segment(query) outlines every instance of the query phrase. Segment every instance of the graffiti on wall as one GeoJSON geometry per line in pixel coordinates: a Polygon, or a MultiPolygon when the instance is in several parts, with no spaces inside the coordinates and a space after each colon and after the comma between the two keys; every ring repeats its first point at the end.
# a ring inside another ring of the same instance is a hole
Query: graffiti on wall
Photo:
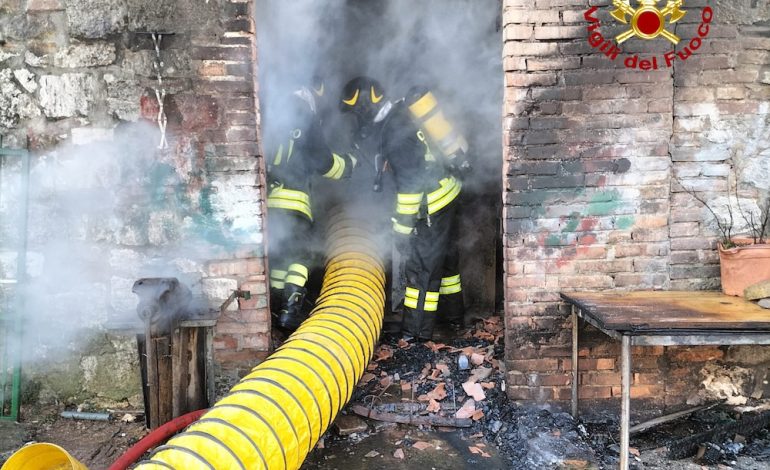
{"type": "MultiPolygon", "coordinates": [[[[620,189],[607,185],[612,176],[627,173],[632,163],[626,158],[613,159],[578,161],[567,161],[555,163],[553,174],[546,176],[534,176],[527,173],[529,164],[525,163],[514,169],[513,181],[520,181],[509,185],[514,190],[518,190],[514,203],[520,210],[521,217],[508,222],[509,233],[531,234],[536,245],[542,249],[547,257],[556,256],[556,265],[562,267],[590,251],[590,246],[600,242],[598,231],[626,230],[634,226],[635,218],[633,214],[622,214],[629,203],[620,189]],[[549,185],[558,187],[534,187],[549,185]]],[[[543,168],[545,164],[535,163],[543,168]]]]}

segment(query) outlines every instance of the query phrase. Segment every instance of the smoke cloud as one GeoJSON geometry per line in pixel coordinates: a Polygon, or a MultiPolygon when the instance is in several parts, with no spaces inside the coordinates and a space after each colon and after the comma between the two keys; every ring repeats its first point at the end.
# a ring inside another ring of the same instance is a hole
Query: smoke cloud
{"type": "MultiPolygon", "coordinates": [[[[336,107],[343,84],[357,75],[368,75],[380,81],[385,88],[387,98],[394,100],[404,96],[412,86],[419,85],[433,90],[451,120],[469,139],[481,169],[472,183],[485,183],[498,180],[501,157],[501,123],[503,95],[502,48],[500,26],[502,7],[498,0],[428,0],[416,2],[410,0],[362,1],[327,0],[322,2],[307,0],[285,2],[278,0],[257,0],[256,10],[264,138],[269,150],[277,145],[278,129],[291,124],[291,117],[281,112],[281,98],[308,81],[313,74],[320,74],[327,83],[332,105],[336,107]]],[[[330,142],[344,141],[344,135],[330,135],[330,142]]]]}
{"type": "MultiPolygon", "coordinates": [[[[414,86],[422,86],[433,91],[448,118],[469,140],[471,154],[475,161],[475,172],[465,183],[465,192],[486,199],[492,209],[498,202],[501,189],[502,135],[501,124],[503,92],[501,21],[502,5],[498,0],[424,0],[346,1],[342,0],[312,1],[256,0],[260,92],[264,146],[268,159],[285,139],[293,120],[281,100],[299,86],[306,85],[314,73],[323,77],[326,84],[327,105],[332,107],[332,120],[325,123],[327,140],[334,151],[345,152],[350,148],[351,122],[337,111],[342,88],[347,81],[359,75],[370,75],[383,85],[387,99],[395,101],[402,97],[414,86]]],[[[318,199],[328,196],[365,207],[367,218],[383,221],[381,246],[386,254],[389,249],[389,220],[393,206],[392,181],[386,181],[383,193],[373,193],[371,189],[374,176],[373,163],[364,161],[359,164],[351,183],[317,182],[313,196],[318,199]]],[[[285,234],[282,227],[272,224],[268,226],[270,247],[280,245],[285,234]]],[[[464,243],[472,246],[477,240],[466,235],[464,243]]],[[[495,225],[494,210],[487,224],[495,225]]]]}
{"type": "MultiPolygon", "coordinates": [[[[101,140],[86,142],[82,140],[31,158],[27,264],[28,280],[24,289],[24,321],[25,361],[53,359],[82,347],[87,339],[82,333],[140,325],[136,310],[138,299],[131,291],[134,282],[141,277],[175,277],[191,289],[195,311],[219,305],[203,305],[201,298],[213,291],[218,294],[211,302],[227,297],[229,286],[208,285],[206,261],[230,258],[234,249],[252,240],[244,240],[239,226],[216,211],[217,192],[196,167],[198,159],[194,154],[158,151],[158,129],[147,123],[132,123],[101,131],[101,140]]],[[[24,191],[20,184],[20,164],[7,164],[0,175],[3,189],[0,199],[2,249],[0,253],[0,279],[16,278],[18,209],[24,191]]],[[[5,300],[11,299],[14,285],[5,283],[5,300]]],[[[233,204],[230,212],[238,212],[240,208],[233,204]]]]}
{"type": "MultiPolygon", "coordinates": [[[[30,280],[26,293],[25,340],[32,359],[50,358],[63,348],[71,350],[83,330],[136,322],[137,297],[130,291],[135,280],[142,277],[176,277],[197,295],[219,289],[225,295],[231,286],[206,286],[205,261],[227,257],[242,243],[261,243],[259,227],[248,227],[248,206],[226,198],[234,193],[201,180],[206,170],[198,167],[203,158],[166,156],[157,150],[158,130],[150,124],[130,124],[91,133],[88,139],[33,157],[31,172],[28,269],[30,280]]],[[[501,10],[498,0],[355,1],[333,0],[256,0],[262,133],[267,155],[283,138],[294,117],[285,111],[283,99],[317,73],[325,77],[331,106],[336,107],[342,85],[354,76],[368,74],[382,82],[388,99],[396,100],[415,84],[433,89],[449,118],[469,139],[473,156],[477,159],[475,174],[465,187],[499,198],[501,148],[502,58],[499,25],[501,10]]],[[[21,196],[17,180],[19,167],[7,162],[1,173],[0,222],[0,278],[15,277],[17,219],[14,212],[21,196]]],[[[372,193],[369,182],[373,174],[359,171],[362,186],[325,185],[338,191],[331,197],[368,202],[382,212],[377,217],[387,222],[393,205],[387,193],[372,193]]],[[[345,152],[349,145],[349,122],[337,112],[327,134],[333,150],[345,152]]],[[[280,240],[280,227],[271,227],[271,236],[280,240]]],[[[256,198],[258,194],[241,194],[240,198],[256,198]]]]}

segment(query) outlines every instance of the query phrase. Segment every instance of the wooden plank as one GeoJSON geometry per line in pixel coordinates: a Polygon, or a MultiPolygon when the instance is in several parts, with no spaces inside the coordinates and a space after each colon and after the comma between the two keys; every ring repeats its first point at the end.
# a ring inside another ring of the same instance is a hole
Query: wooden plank
{"type": "Polygon", "coordinates": [[[156,429],[159,425],[159,407],[158,384],[157,344],[152,336],[150,323],[148,318],[145,324],[145,342],[146,346],[145,355],[145,359],[147,366],[147,384],[150,420],[150,429],[156,429]]]}
{"type": "Polygon", "coordinates": [[[201,328],[188,329],[188,365],[189,369],[188,378],[189,376],[186,393],[189,411],[200,409],[208,406],[206,395],[206,378],[205,337],[205,331],[201,328]]]}
{"type": "Polygon", "coordinates": [[[563,299],[580,307],[584,315],[594,318],[602,329],[639,332],[670,329],[709,330],[751,330],[766,331],[770,330],[770,311],[742,298],[724,295],[718,292],[700,291],[648,291],[614,292],[589,292],[561,293],[563,299]]]}
{"type": "Polygon", "coordinates": [[[705,346],[710,345],[714,346],[737,345],[770,345],[770,331],[766,332],[754,330],[731,330],[716,332],[709,330],[694,331],[688,330],[663,330],[650,332],[632,332],[632,345],[637,346],[705,346]]]}
{"type": "Polygon", "coordinates": [[[173,331],[172,352],[172,413],[174,418],[193,410],[188,410],[186,388],[187,390],[187,365],[188,357],[186,340],[187,336],[185,328],[178,328],[173,331]]]}
{"type": "Polygon", "coordinates": [[[662,416],[643,422],[631,427],[628,434],[632,435],[640,433],[655,427],[678,419],[692,414],[701,411],[712,408],[720,404],[721,402],[704,405],[690,408],[685,410],[672,413],[662,416]]]}
{"type": "Polygon", "coordinates": [[[361,405],[353,405],[351,408],[354,413],[365,418],[386,422],[415,425],[441,426],[454,427],[470,427],[474,423],[470,418],[458,418],[449,416],[429,415],[421,415],[384,412],[361,405]]]}
{"type": "Polygon", "coordinates": [[[187,363],[186,366],[188,370],[186,387],[185,388],[185,395],[191,407],[197,400],[195,392],[195,388],[200,380],[198,376],[200,372],[197,362],[198,351],[197,336],[197,328],[185,329],[185,336],[187,337],[186,354],[187,363]]]}
{"type": "Polygon", "coordinates": [[[170,338],[167,336],[156,338],[152,338],[156,345],[158,376],[157,375],[158,391],[157,395],[158,405],[158,421],[159,425],[163,424],[169,421],[173,418],[172,367],[172,362],[170,338]]]}
{"type": "Polygon", "coordinates": [[[151,428],[150,418],[151,414],[151,408],[149,398],[149,390],[147,377],[148,375],[146,357],[146,343],[144,334],[136,334],[137,342],[137,347],[139,358],[141,383],[143,395],[145,425],[147,428],[151,428]]]}
{"type": "Polygon", "coordinates": [[[178,323],[178,326],[187,328],[208,327],[212,327],[216,325],[217,321],[216,319],[209,319],[205,318],[203,319],[183,320],[178,323]]]}
{"type": "Polygon", "coordinates": [[[205,328],[204,348],[205,356],[204,360],[205,364],[204,370],[205,376],[205,398],[204,402],[206,407],[215,401],[216,397],[214,374],[214,349],[213,345],[214,335],[214,328],[205,328]]]}
{"type": "Polygon", "coordinates": [[[181,354],[178,372],[182,378],[179,393],[182,401],[181,410],[181,415],[199,409],[192,406],[195,406],[190,403],[188,390],[192,372],[190,362],[191,353],[190,352],[191,344],[190,333],[198,328],[179,328],[180,333],[179,337],[180,343],[179,349],[181,354]]]}

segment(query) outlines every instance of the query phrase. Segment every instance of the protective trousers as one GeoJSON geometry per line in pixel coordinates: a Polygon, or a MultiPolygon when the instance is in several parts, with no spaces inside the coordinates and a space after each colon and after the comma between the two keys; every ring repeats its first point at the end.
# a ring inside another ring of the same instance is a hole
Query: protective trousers
{"type": "Polygon", "coordinates": [[[430,223],[426,220],[418,220],[416,234],[411,237],[410,251],[405,264],[405,270],[407,286],[405,292],[402,329],[405,334],[427,340],[431,339],[438,315],[441,322],[462,326],[464,312],[459,271],[458,224],[456,217],[457,200],[430,217],[430,223]]]}
{"type": "Polygon", "coordinates": [[[286,284],[293,284],[299,287],[304,287],[307,280],[311,254],[310,249],[313,224],[305,215],[297,211],[277,208],[272,208],[269,212],[269,229],[270,236],[269,251],[271,299],[271,308],[275,313],[281,306],[281,296],[286,284]]]}

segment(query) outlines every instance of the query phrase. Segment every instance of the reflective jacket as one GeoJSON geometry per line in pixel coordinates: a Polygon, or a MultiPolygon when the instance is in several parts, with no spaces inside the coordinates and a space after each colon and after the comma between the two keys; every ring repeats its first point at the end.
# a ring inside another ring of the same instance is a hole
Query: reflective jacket
{"type": "Polygon", "coordinates": [[[418,218],[428,218],[446,207],[457,198],[461,190],[461,182],[450,174],[441,157],[432,150],[424,131],[413,120],[404,102],[400,101],[394,104],[383,125],[381,147],[382,155],[393,172],[397,190],[395,212],[393,219],[393,231],[406,234],[411,233],[418,218]]]}
{"type": "Polygon", "coordinates": [[[331,151],[323,135],[321,123],[315,112],[299,107],[304,111],[296,113],[297,126],[289,132],[287,137],[274,153],[272,159],[268,161],[268,176],[269,190],[267,202],[268,208],[296,211],[312,221],[311,196],[312,178],[317,175],[332,179],[338,179],[349,176],[356,160],[350,155],[340,155],[331,151]]]}

